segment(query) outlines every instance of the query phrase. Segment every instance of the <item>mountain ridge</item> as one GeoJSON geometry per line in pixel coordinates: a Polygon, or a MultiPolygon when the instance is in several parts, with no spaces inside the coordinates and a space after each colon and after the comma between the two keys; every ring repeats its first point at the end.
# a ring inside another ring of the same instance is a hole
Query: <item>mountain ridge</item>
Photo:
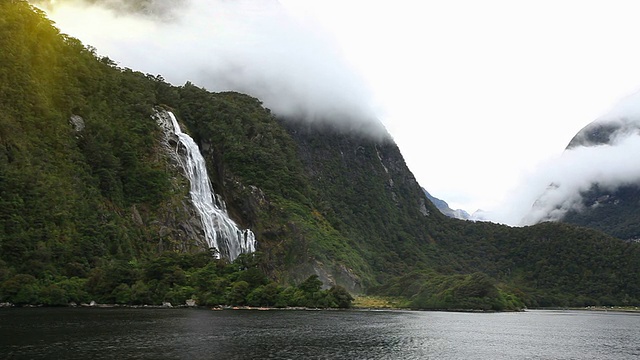
{"type": "Polygon", "coordinates": [[[119,68],[110,58],[98,56],[78,40],[59,33],[42,12],[21,1],[0,2],[0,62],[8,66],[0,68],[0,251],[0,300],[24,304],[63,304],[93,297],[101,301],[120,303],[158,303],[194,299],[203,304],[333,304],[344,288],[353,293],[372,293],[405,297],[409,305],[419,308],[454,308],[458,306],[499,310],[536,306],[639,304],[640,248],[598,232],[562,224],[548,224],[519,228],[447,218],[430,202],[408,168],[397,145],[388,139],[370,138],[358,133],[281,118],[264,107],[259,99],[235,92],[213,93],[188,82],[181,86],[170,85],[160,76],[119,68]],[[187,180],[162,146],[162,132],[151,115],[158,106],[173,112],[201,150],[214,191],[225,200],[230,217],[242,228],[249,228],[257,235],[257,252],[230,262],[226,259],[214,260],[202,245],[202,230],[189,199],[187,180]],[[333,299],[320,292],[320,286],[333,287],[333,299]]]}
{"type": "Polygon", "coordinates": [[[472,217],[469,213],[462,209],[458,209],[454,210],[450,208],[447,202],[431,195],[427,190],[423,188],[423,190],[428,199],[436,206],[436,208],[445,215],[454,218],[462,220],[468,220],[472,217]]]}

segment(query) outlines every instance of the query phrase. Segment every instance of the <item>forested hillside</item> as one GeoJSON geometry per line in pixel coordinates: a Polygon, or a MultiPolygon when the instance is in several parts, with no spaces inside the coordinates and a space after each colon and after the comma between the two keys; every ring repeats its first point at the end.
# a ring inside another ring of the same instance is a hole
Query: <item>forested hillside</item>
{"type": "Polygon", "coordinates": [[[460,221],[443,216],[426,198],[394,142],[276,117],[256,99],[239,93],[212,93],[192,83],[172,87],[159,76],[121,68],[73,38],[59,33],[41,12],[22,0],[0,2],[0,302],[59,304],[92,300],[128,304],[194,301],[202,305],[349,306],[349,292],[404,296],[410,306],[425,308],[461,308],[504,309],[535,305],[639,304],[640,247],[592,231],[554,223],[521,228],[460,221]],[[188,182],[162,145],[162,132],[153,118],[154,109],[172,110],[203,151],[214,190],[226,201],[229,214],[238,224],[256,233],[258,253],[240,256],[235,262],[214,259],[203,244],[200,221],[190,202],[188,182]]]}

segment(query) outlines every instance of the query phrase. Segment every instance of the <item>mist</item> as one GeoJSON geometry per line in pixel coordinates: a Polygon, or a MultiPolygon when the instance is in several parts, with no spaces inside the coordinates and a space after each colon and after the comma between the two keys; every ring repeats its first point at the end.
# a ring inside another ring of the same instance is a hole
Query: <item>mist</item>
{"type": "Polygon", "coordinates": [[[622,186],[640,183],[640,164],[637,157],[640,152],[640,93],[636,93],[622,100],[606,114],[588,125],[578,133],[560,157],[545,162],[525,176],[499,208],[490,212],[484,212],[475,220],[486,220],[513,225],[531,225],[539,222],[561,220],[568,211],[582,211],[584,207],[581,194],[587,191],[596,185],[603,191],[613,191],[622,186]],[[600,138],[599,143],[593,138],[600,138]]]}
{"type": "Polygon", "coordinates": [[[163,77],[173,85],[181,85],[188,81],[212,91],[238,91],[257,97],[277,115],[284,118],[313,123],[329,124],[342,130],[355,131],[380,138],[388,137],[387,131],[377,119],[373,97],[368,85],[348,63],[332,38],[311,20],[296,18],[276,1],[270,0],[148,0],[134,1],[112,0],[47,0],[31,2],[43,9],[62,31],[97,49],[98,54],[109,57],[120,66],[163,77]]]}

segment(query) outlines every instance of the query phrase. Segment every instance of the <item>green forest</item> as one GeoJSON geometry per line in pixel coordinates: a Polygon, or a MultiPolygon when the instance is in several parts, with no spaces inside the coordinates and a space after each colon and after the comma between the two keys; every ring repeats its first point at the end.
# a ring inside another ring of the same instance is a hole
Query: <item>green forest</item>
{"type": "Polygon", "coordinates": [[[97,55],[96,49],[58,31],[44,13],[23,0],[0,1],[0,302],[57,306],[92,301],[119,304],[181,304],[190,299],[201,305],[349,307],[355,294],[402,297],[410,308],[505,310],[539,307],[640,304],[640,247],[597,231],[566,224],[547,223],[521,228],[448,219],[427,200],[394,143],[325,127],[302,126],[298,120],[279,118],[254,97],[234,92],[213,93],[190,82],[180,86],[169,85],[160,74],[147,74],[117,66],[114,60],[97,55]],[[200,246],[203,235],[192,229],[193,210],[189,203],[187,180],[162,146],[162,131],[153,119],[154,109],[170,109],[202,149],[214,190],[225,199],[231,217],[242,227],[252,229],[258,241],[258,252],[229,261],[212,257],[211,250],[200,246]]]}

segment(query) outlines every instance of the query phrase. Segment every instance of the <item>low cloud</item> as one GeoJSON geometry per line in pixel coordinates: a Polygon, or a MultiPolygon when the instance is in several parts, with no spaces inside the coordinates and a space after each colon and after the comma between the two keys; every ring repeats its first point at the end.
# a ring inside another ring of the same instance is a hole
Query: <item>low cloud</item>
{"type": "Polygon", "coordinates": [[[569,150],[556,162],[546,172],[553,175],[553,180],[546,190],[535,202],[530,212],[523,220],[524,224],[531,224],[543,221],[552,221],[559,220],[570,210],[580,211],[583,207],[581,194],[589,190],[595,184],[603,191],[614,192],[618,187],[637,183],[640,179],[640,167],[637,159],[633,154],[640,154],[640,137],[636,135],[632,135],[618,139],[610,145],[602,145],[576,148],[569,150]]]}
{"type": "Polygon", "coordinates": [[[481,219],[513,225],[529,225],[544,221],[559,221],[569,211],[579,211],[583,209],[582,193],[587,192],[596,184],[600,190],[612,192],[622,186],[640,183],[640,164],[637,157],[640,152],[640,93],[625,98],[605,115],[587,126],[577,134],[566,151],[558,158],[541,165],[527,176],[500,208],[488,213],[483,213],[481,219]]]}
{"type": "Polygon", "coordinates": [[[295,18],[276,1],[264,0],[146,0],[136,1],[110,0],[33,1],[45,10],[63,31],[96,48],[101,55],[107,56],[123,67],[127,67],[147,73],[159,74],[177,86],[189,81],[213,91],[239,91],[255,96],[276,114],[283,117],[313,123],[329,123],[344,130],[357,131],[380,137],[389,136],[375,115],[372,95],[364,81],[345,60],[332,38],[311,22],[295,18]]]}

